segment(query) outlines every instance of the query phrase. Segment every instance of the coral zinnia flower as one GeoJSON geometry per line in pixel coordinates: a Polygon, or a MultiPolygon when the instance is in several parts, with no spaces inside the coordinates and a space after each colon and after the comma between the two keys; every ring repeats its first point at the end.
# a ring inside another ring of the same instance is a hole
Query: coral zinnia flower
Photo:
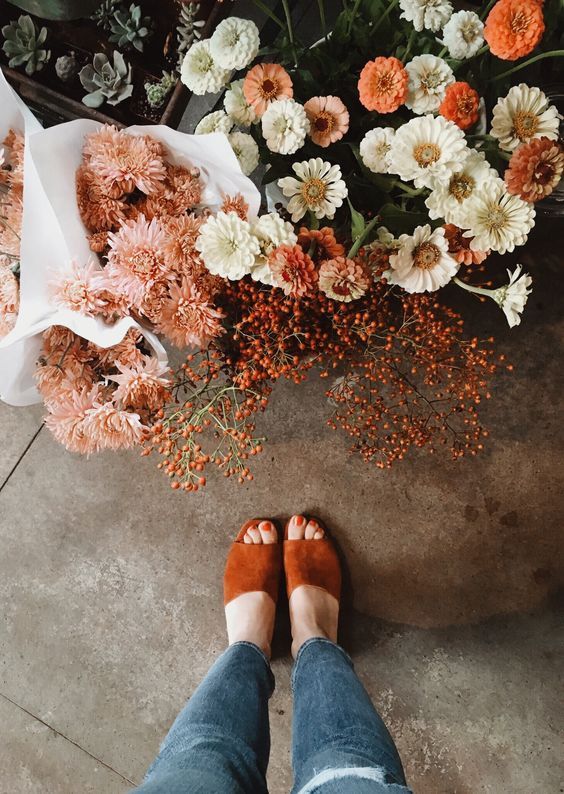
{"type": "Polygon", "coordinates": [[[362,296],[370,286],[370,279],[363,266],[358,261],[341,256],[322,262],[319,272],[319,289],[335,301],[349,302],[362,296]]]}
{"type": "Polygon", "coordinates": [[[444,236],[448,243],[448,250],[457,262],[467,265],[483,263],[491,251],[475,251],[470,248],[470,243],[473,238],[464,236],[464,231],[454,224],[444,224],[444,236]]]}
{"type": "Polygon", "coordinates": [[[292,246],[284,244],[274,249],[271,253],[268,261],[276,284],[283,290],[286,295],[291,295],[295,297],[301,297],[311,292],[318,279],[318,275],[313,260],[297,245],[292,246]]]}
{"type": "Polygon", "coordinates": [[[508,168],[505,173],[505,180],[508,192],[520,196],[524,201],[533,202],[541,200],[550,194],[561,180],[564,169],[564,150],[560,144],[545,137],[541,137],[519,146],[512,155],[508,168]]]}
{"type": "Polygon", "coordinates": [[[303,105],[311,125],[310,136],[315,143],[322,147],[326,147],[342,138],[349,128],[349,114],[344,104],[338,97],[333,96],[321,97],[317,96],[310,99],[303,105]]]}
{"type": "Polygon", "coordinates": [[[146,291],[156,282],[164,279],[173,280],[175,276],[166,265],[164,249],[169,238],[157,219],[148,222],[142,214],[138,220],[124,222],[119,231],[108,235],[110,249],[105,273],[117,291],[126,295],[132,305],[140,304],[146,291]]]}
{"type": "Polygon", "coordinates": [[[343,255],[345,250],[343,245],[337,242],[331,227],[323,227],[320,229],[308,229],[305,227],[301,227],[298,234],[298,243],[306,252],[314,240],[316,244],[316,257],[329,259],[343,255]]]}
{"type": "Polygon", "coordinates": [[[515,60],[529,54],[539,43],[543,35],[545,27],[541,5],[533,0],[500,0],[494,5],[487,18],[484,30],[484,37],[489,46],[492,53],[503,60],[515,60]]]}
{"type": "Polygon", "coordinates": [[[191,344],[203,348],[214,338],[225,332],[221,324],[224,314],[210,304],[207,297],[198,291],[190,278],[184,277],[180,285],[175,284],[170,288],[169,297],[163,304],[159,325],[159,329],[172,343],[181,348],[191,344]]]}
{"type": "Polygon", "coordinates": [[[271,102],[280,99],[293,97],[293,86],[291,78],[284,68],[277,64],[265,63],[254,66],[246,75],[243,85],[243,92],[246,100],[254,109],[257,116],[261,117],[271,102]]]}
{"type": "Polygon", "coordinates": [[[460,128],[466,130],[478,121],[479,111],[479,94],[466,82],[461,81],[453,83],[447,87],[444,99],[440,105],[439,110],[440,114],[447,119],[453,122],[460,128]]]}
{"type": "Polygon", "coordinates": [[[369,61],[362,70],[358,84],[359,95],[361,103],[369,110],[373,110],[382,113],[390,113],[398,109],[406,101],[408,86],[408,74],[400,60],[394,57],[385,58],[380,56],[373,61],[369,61]]]}

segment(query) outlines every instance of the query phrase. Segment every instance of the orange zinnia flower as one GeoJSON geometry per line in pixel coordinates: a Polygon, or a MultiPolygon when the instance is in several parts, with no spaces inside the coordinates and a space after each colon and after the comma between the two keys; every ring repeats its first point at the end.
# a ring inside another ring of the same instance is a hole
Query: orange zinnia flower
{"type": "Polygon", "coordinates": [[[464,231],[456,225],[450,224],[444,224],[445,239],[447,240],[449,253],[454,257],[457,262],[467,265],[476,264],[480,264],[489,256],[490,251],[479,251],[471,249],[470,245],[473,238],[464,236],[464,231]]]}
{"type": "Polygon", "coordinates": [[[263,115],[270,103],[276,100],[293,97],[293,86],[291,78],[284,68],[277,64],[265,63],[254,66],[246,75],[243,85],[243,93],[248,103],[252,106],[259,117],[263,115]]]}
{"type": "Polygon", "coordinates": [[[448,120],[452,121],[461,129],[466,130],[478,121],[479,111],[479,96],[476,90],[471,87],[468,83],[462,81],[453,83],[447,87],[445,96],[439,108],[440,114],[448,120]]]}
{"type": "Polygon", "coordinates": [[[323,227],[320,229],[311,229],[303,226],[299,229],[298,238],[298,244],[304,251],[308,251],[313,241],[317,244],[316,255],[322,254],[324,258],[331,259],[343,255],[345,250],[343,245],[337,242],[332,228],[328,227],[323,227]]]}
{"type": "Polygon", "coordinates": [[[378,57],[373,61],[369,61],[362,70],[358,84],[359,95],[361,103],[369,110],[373,110],[382,113],[394,112],[404,103],[407,95],[408,81],[408,74],[400,61],[394,57],[378,57]]]}
{"type": "Polygon", "coordinates": [[[545,137],[541,137],[519,146],[512,155],[508,168],[505,173],[505,180],[508,192],[521,197],[524,201],[535,202],[544,198],[550,194],[561,180],[564,170],[564,150],[559,143],[545,137]]]}
{"type": "Polygon", "coordinates": [[[542,38],[545,28],[542,7],[536,0],[499,0],[492,9],[487,18],[484,30],[484,37],[489,46],[492,53],[503,60],[515,60],[528,54],[535,48],[542,38]]]}
{"type": "Polygon", "coordinates": [[[342,138],[349,128],[349,114],[346,107],[338,97],[333,96],[321,97],[317,96],[310,99],[303,105],[311,125],[310,136],[315,143],[322,147],[326,147],[342,138]]]}

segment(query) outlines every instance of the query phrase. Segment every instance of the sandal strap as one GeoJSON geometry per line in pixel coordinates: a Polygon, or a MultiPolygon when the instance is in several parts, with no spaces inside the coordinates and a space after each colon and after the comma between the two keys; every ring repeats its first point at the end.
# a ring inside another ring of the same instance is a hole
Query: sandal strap
{"type": "Polygon", "coordinates": [[[251,520],[242,527],[228,555],[224,577],[224,604],[227,605],[230,601],[247,592],[265,591],[276,604],[278,596],[281,564],[281,544],[245,544],[242,539],[248,528],[259,523],[257,520],[251,520]]]}
{"type": "Polygon", "coordinates": [[[328,537],[317,540],[285,540],[284,545],[284,562],[288,599],[297,587],[307,585],[318,587],[325,590],[337,600],[340,601],[341,587],[341,568],[339,559],[333,543],[328,537]]]}

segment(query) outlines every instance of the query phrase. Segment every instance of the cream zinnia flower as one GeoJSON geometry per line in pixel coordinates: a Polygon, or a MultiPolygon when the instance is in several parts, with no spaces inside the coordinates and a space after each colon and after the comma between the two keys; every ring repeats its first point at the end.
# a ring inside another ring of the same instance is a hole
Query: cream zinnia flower
{"type": "Polygon", "coordinates": [[[230,118],[237,124],[242,127],[247,127],[259,120],[253,107],[249,105],[244,95],[243,88],[244,79],[232,82],[224,97],[224,108],[230,118]]]}
{"type": "Polygon", "coordinates": [[[521,274],[522,269],[522,265],[517,265],[513,274],[508,268],[509,283],[495,291],[493,297],[504,312],[510,327],[520,324],[521,320],[521,314],[523,311],[529,295],[531,291],[532,279],[528,273],[521,274]]]}
{"type": "Polygon", "coordinates": [[[196,244],[196,248],[200,253],[205,266],[212,274],[233,280],[238,280],[250,273],[256,257],[260,252],[259,242],[251,232],[249,223],[239,218],[235,212],[219,212],[216,217],[210,216],[202,226],[196,244]]]}
{"type": "Polygon", "coordinates": [[[389,154],[395,131],[392,127],[378,127],[367,132],[360,144],[360,155],[365,166],[372,172],[382,174],[389,173],[389,154]]]}
{"type": "Polygon", "coordinates": [[[485,26],[477,14],[472,11],[461,10],[453,13],[443,29],[443,42],[448,49],[450,57],[457,59],[467,59],[475,55],[484,43],[483,31],[485,26]]]}
{"type": "Polygon", "coordinates": [[[452,14],[452,4],[447,0],[399,0],[400,6],[402,10],[401,17],[412,23],[416,31],[421,32],[424,28],[436,32],[442,28],[452,14]]]}
{"type": "Polygon", "coordinates": [[[504,181],[498,178],[487,182],[472,198],[468,206],[465,225],[469,229],[464,236],[473,237],[469,247],[473,250],[484,251],[490,249],[502,254],[513,251],[516,246],[525,244],[529,232],[534,225],[535,213],[533,206],[520,198],[507,193],[504,181]]]}
{"type": "Polygon", "coordinates": [[[396,132],[392,142],[389,155],[391,172],[399,174],[402,179],[414,182],[416,187],[431,187],[438,182],[448,181],[453,173],[461,168],[467,152],[464,133],[458,126],[441,116],[436,117],[429,115],[413,119],[401,126],[396,132]]]}
{"type": "Polygon", "coordinates": [[[257,55],[260,44],[259,32],[255,23],[251,20],[230,16],[223,20],[216,28],[210,40],[210,51],[215,61],[223,68],[229,70],[237,70],[242,69],[249,65],[257,55]]]}
{"type": "Polygon", "coordinates": [[[465,228],[468,203],[474,195],[481,190],[487,182],[498,178],[497,172],[490,166],[483,153],[471,149],[463,162],[461,169],[453,174],[447,182],[439,182],[433,186],[432,192],[425,201],[431,219],[443,218],[449,223],[465,228]]]}
{"type": "Polygon", "coordinates": [[[260,248],[260,252],[256,257],[251,272],[252,279],[271,286],[277,285],[268,262],[269,255],[281,245],[293,246],[298,242],[292,224],[282,219],[277,213],[273,212],[258,217],[252,227],[252,231],[258,241],[260,248]]]}
{"type": "Polygon", "coordinates": [[[222,109],[208,114],[202,118],[195,128],[194,133],[198,135],[219,132],[228,135],[233,127],[233,121],[222,109]]]}
{"type": "Polygon", "coordinates": [[[300,220],[309,209],[319,219],[326,217],[330,219],[334,217],[336,209],[342,205],[344,198],[349,194],[346,185],[342,178],[340,167],[329,163],[319,158],[313,158],[307,161],[292,164],[292,168],[298,178],[285,177],[277,181],[285,196],[289,197],[288,208],[294,223],[300,220]]]}
{"type": "Polygon", "coordinates": [[[271,102],[261,118],[263,136],[269,149],[274,152],[281,154],[292,154],[302,147],[310,127],[310,123],[305,110],[303,106],[292,99],[282,99],[271,102]]]}
{"type": "Polygon", "coordinates": [[[194,94],[201,95],[208,93],[216,93],[226,84],[230,71],[221,67],[214,59],[211,53],[209,40],[196,41],[186,53],[181,68],[181,80],[194,94]]]}
{"type": "Polygon", "coordinates": [[[432,292],[446,285],[455,275],[459,266],[455,259],[448,253],[448,242],[445,237],[444,229],[440,227],[432,231],[429,224],[415,228],[413,236],[402,234],[399,239],[400,246],[398,251],[389,256],[390,269],[384,274],[389,282],[400,286],[410,293],[432,292]]]}
{"type": "Polygon", "coordinates": [[[409,77],[407,98],[404,104],[415,113],[420,115],[431,112],[436,112],[444,98],[447,86],[455,81],[454,73],[443,59],[430,54],[424,54],[419,56],[415,56],[405,67],[409,77]]]}
{"type": "Polygon", "coordinates": [[[247,133],[236,131],[228,135],[229,142],[239,162],[241,169],[246,176],[250,175],[256,168],[259,163],[259,153],[258,146],[252,136],[247,133]]]}
{"type": "Polygon", "coordinates": [[[546,96],[540,88],[522,84],[512,87],[504,98],[499,99],[493,110],[491,135],[499,140],[499,147],[506,151],[511,151],[524,142],[528,142],[534,138],[545,137],[557,141],[559,133],[560,115],[555,105],[550,105],[546,96]]]}

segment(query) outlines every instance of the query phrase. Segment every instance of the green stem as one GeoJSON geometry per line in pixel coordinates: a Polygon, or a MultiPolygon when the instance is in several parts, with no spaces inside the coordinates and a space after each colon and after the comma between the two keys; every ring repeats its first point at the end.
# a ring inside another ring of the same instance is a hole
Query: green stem
{"type": "Polygon", "coordinates": [[[289,41],[293,48],[294,45],[294,36],[291,16],[291,12],[289,6],[288,0],[282,0],[286,21],[286,26],[288,33],[289,41]]]}
{"type": "Polygon", "coordinates": [[[415,38],[417,34],[414,28],[410,33],[407,44],[405,52],[402,59],[404,64],[406,63],[409,54],[415,38]]]}
{"type": "Polygon", "coordinates": [[[281,29],[285,29],[285,25],[283,21],[261,0],[252,0],[254,4],[279,26],[281,29]]]}
{"type": "Polygon", "coordinates": [[[391,0],[386,10],[371,29],[371,36],[375,32],[384,20],[388,17],[391,12],[398,4],[400,0],[391,0]]]}
{"type": "Polygon", "coordinates": [[[327,38],[327,32],[326,19],[324,5],[324,0],[317,0],[318,4],[319,14],[322,30],[323,35],[326,40],[327,38]]]}
{"type": "Polygon", "coordinates": [[[347,28],[347,32],[350,36],[351,30],[352,32],[352,27],[362,0],[356,0],[352,9],[347,28]]]}
{"type": "Polygon", "coordinates": [[[480,15],[480,19],[483,20],[486,18],[489,12],[497,0],[490,0],[487,4],[485,8],[480,15]]]}
{"type": "Polygon", "coordinates": [[[457,277],[454,277],[453,280],[456,284],[465,290],[474,293],[484,295],[488,297],[492,297],[492,293],[495,290],[486,289],[470,285],[464,282],[457,277]]]}
{"type": "Polygon", "coordinates": [[[546,58],[555,57],[560,57],[564,56],[564,50],[552,50],[554,51],[545,52],[533,57],[522,63],[491,78],[494,82],[503,79],[520,70],[532,64],[533,63],[546,58]]]}
{"type": "Polygon", "coordinates": [[[348,258],[353,258],[358,252],[362,244],[369,234],[379,221],[379,216],[377,213],[372,219],[365,227],[363,231],[356,240],[352,246],[348,254],[348,258]]]}
{"type": "Polygon", "coordinates": [[[400,180],[392,180],[391,187],[396,187],[400,189],[408,195],[414,197],[421,195],[424,188],[415,189],[410,187],[406,185],[400,180]]]}

